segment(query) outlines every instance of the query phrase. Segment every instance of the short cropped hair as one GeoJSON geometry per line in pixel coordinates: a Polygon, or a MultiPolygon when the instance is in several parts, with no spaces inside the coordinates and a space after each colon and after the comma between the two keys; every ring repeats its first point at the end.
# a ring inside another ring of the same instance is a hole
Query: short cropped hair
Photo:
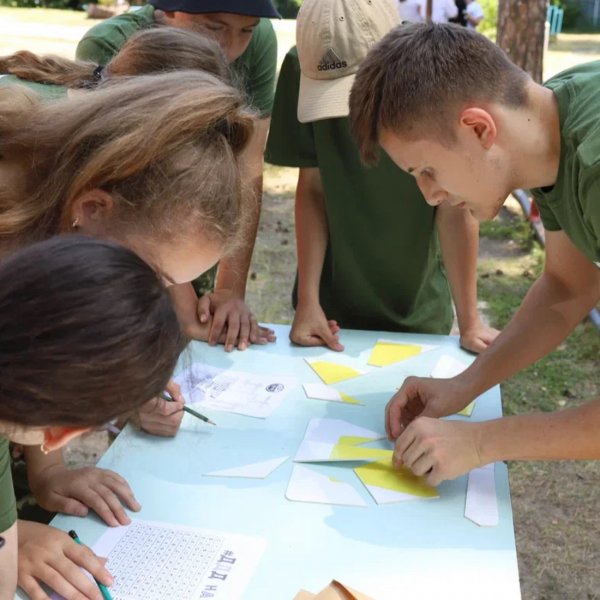
{"type": "Polygon", "coordinates": [[[466,28],[454,24],[406,23],[395,28],[374,46],[358,71],[350,96],[350,111],[351,127],[364,163],[373,164],[377,162],[379,133],[383,127],[411,139],[434,137],[451,142],[454,138],[453,116],[459,108],[470,102],[498,102],[513,108],[523,107],[527,102],[526,87],[530,77],[514,64],[501,49],[484,36],[466,28]]]}

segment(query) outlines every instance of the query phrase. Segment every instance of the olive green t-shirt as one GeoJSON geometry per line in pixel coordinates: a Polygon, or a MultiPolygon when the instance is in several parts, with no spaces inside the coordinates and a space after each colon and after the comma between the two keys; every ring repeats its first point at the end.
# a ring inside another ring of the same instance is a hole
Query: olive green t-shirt
{"type": "Polygon", "coordinates": [[[16,503],[13,489],[9,448],[9,443],[6,438],[0,437],[0,532],[6,531],[15,523],[17,518],[16,503]]]}
{"type": "Polygon", "coordinates": [[[51,84],[45,84],[28,81],[13,75],[0,75],[0,86],[13,85],[20,85],[32,90],[38,95],[43,102],[67,98],[67,88],[63,86],[51,84]]]}
{"type": "MultiPolygon", "coordinates": [[[[247,94],[249,104],[259,111],[261,117],[268,117],[271,112],[274,94],[277,60],[277,39],[270,20],[263,18],[253,32],[251,41],[245,52],[231,64],[231,69],[247,94]]],[[[91,28],[78,44],[76,53],[77,59],[91,61],[97,64],[106,65],[129,37],[138,31],[153,26],[155,9],[149,4],[138,9],[113,17],[91,28]]]]}
{"type": "Polygon", "coordinates": [[[545,228],[550,231],[563,230],[577,248],[600,268],[600,60],[574,67],[550,79],[545,85],[554,92],[558,103],[561,133],[561,151],[558,177],[553,187],[532,190],[545,228]]]}
{"type": "Polygon", "coordinates": [[[451,328],[452,314],[449,287],[441,266],[434,220],[435,212],[424,200],[413,177],[402,172],[383,152],[378,167],[368,168],[361,163],[358,150],[350,134],[348,118],[329,119],[302,125],[297,118],[300,69],[295,47],[287,55],[280,71],[265,159],[274,164],[306,168],[319,167],[325,194],[325,205],[329,238],[320,285],[320,302],[328,318],[338,320],[342,327],[378,330],[447,334],[451,328]]]}

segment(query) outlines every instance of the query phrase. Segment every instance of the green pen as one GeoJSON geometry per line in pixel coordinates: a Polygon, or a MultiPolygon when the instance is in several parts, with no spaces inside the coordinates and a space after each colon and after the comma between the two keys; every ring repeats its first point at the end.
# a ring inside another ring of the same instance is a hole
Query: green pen
{"type": "MultiPolygon", "coordinates": [[[[104,600],[113,600],[111,595],[107,587],[96,579],[94,577],[94,581],[95,581],[101,593],[104,600]]],[[[79,545],[83,545],[83,544],[75,531],[71,529],[68,533],[71,538],[79,545]]]]}
{"type": "MultiPolygon", "coordinates": [[[[212,425],[217,425],[214,422],[204,415],[192,409],[186,405],[184,405],[183,408],[184,411],[205,422],[212,425]]],[[[159,396],[166,401],[171,402],[176,401],[172,397],[163,392],[159,396]]]]}

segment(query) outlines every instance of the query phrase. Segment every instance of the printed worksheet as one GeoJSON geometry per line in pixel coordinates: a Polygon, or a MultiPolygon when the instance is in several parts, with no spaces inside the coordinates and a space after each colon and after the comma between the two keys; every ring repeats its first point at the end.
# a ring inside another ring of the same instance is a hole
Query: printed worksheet
{"type": "Polygon", "coordinates": [[[184,396],[190,404],[196,404],[204,408],[236,413],[259,418],[267,418],[279,405],[285,396],[296,384],[296,378],[286,376],[254,374],[217,368],[201,363],[194,363],[191,367],[179,374],[174,379],[180,386],[184,396]]]}
{"type": "Polygon", "coordinates": [[[236,600],[242,598],[245,590],[264,550],[266,544],[264,540],[214,531],[139,520],[134,520],[130,525],[108,529],[93,547],[96,555],[108,557],[108,568],[116,580],[110,590],[113,600],[199,600],[205,598],[216,600],[236,600]]]}

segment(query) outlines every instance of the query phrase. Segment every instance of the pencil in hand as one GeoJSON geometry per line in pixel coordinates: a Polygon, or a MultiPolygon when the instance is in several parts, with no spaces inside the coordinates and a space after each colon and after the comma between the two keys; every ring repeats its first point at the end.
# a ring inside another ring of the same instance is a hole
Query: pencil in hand
{"type": "MultiPolygon", "coordinates": [[[[216,426],[216,424],[212,420],[184,404],[183,410],[189,414],[209,424],[216,426]]],[[[164,392],[163,391],[160,395],[161,398],[168,402],[174,402],[175,400],[169,395],[164,392]]]]}

